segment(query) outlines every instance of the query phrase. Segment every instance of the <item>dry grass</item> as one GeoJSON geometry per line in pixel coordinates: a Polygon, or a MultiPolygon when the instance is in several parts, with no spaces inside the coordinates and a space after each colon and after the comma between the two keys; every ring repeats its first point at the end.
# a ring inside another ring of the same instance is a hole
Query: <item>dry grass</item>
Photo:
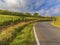
{"type": "Polygon", "coordinates": [[[56,17],[56,21],[53,21],[52,24],[53,25],[60,28],[60,16],[58,17],[56,17]]]}

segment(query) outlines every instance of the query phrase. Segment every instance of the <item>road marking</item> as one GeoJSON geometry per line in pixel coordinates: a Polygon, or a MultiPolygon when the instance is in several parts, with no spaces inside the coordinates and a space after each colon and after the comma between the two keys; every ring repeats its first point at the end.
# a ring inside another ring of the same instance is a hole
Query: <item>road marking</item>
{"type": "Polygon", "coordinates": [[[35,25],[34,24],[33,29],[35,38],[37,45],[40,45],[40,43],[37,36],[35,29],[35,25]]]}

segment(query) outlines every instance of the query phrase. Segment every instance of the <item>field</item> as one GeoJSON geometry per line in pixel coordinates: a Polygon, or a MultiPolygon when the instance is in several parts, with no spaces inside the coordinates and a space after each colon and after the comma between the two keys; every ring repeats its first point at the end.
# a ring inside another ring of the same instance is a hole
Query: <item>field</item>
{"type": "Polygon", "coordinates": [[[33,29],[32,28],[33,24],[28,24],[35,21],[33,20],[37,20],[39,18],[31,17],[26,17],[16,16],[4,15],[0,15],[0,28],[2,27],[2,30],[0,29],[0,45],[21,45],[19,44],[24,45],[31,43],[29,44],[32,45],[34,44],[34,40],[33,29]],[[9,27],[5,28],[6,26],[10,25],[9,27]],[[17,24],[17,22],[18,22],[18,23],[17,24]],[[5,27],[4,28],[4,26],[5,26],[5,27]]]}
{"type": "Polygon", "coordinates": [[[10,24],[14,23],[20,19],[21,19],[21,18],[17,16],[13,16],[5,15],[0,15],[0,28],[2,26],[6,26],[10,24]]]}
{"type": "Polygon", "coordinates": [[[52,24],[53,25],[60,28],[60,16],[58,17],[56,17],[56,21],[53,21],[52,24]]]}

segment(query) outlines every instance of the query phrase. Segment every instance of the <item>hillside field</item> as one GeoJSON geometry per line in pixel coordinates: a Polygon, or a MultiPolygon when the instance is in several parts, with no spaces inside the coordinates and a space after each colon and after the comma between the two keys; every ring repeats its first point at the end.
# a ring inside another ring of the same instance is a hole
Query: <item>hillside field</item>
{"type": "Polygon", "coordinates": [[[35,17],[22,17],[22,16],[13,16],[13,15],[2,15],[0,14],[0,45],[14,45],[17,44],[20,45],[21,44],[21,45],[25,45],[27,44],[30,43],[30,45],[33,45],[34,44],[34,34],[33,34],[33,30],[32,27],[34,23],[33,24],[28,24],[35,21],[34,20],[37,20],[38,18],[35,18],[35,17]],[[24,41],[28,41],[28,43],[24,41]],[[9,27],[8,25],[10,25],[9,27]],[[1,29],[1,28],[3,28],[1,29]],[[17,42],[17,41],[19,41],[17,42]],[[18,23],[17,23],[18,22],[18,23]],[[7,26],[7,27],[6,26],[7,26]],[[5,28],[6,27],[6,28],[5,28]]]}

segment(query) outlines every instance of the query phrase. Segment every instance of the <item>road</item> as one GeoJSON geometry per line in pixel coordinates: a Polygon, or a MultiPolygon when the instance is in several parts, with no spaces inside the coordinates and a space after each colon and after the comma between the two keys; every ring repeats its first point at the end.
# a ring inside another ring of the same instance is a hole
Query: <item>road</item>
{"type": "Polygon", "coordinates": [[[52,23],[49,22],[38,22],[35,26],[35,30],[39,41],[40,45],[60,45],[60,28],[58,28],[50,24],[52,23]]]}

